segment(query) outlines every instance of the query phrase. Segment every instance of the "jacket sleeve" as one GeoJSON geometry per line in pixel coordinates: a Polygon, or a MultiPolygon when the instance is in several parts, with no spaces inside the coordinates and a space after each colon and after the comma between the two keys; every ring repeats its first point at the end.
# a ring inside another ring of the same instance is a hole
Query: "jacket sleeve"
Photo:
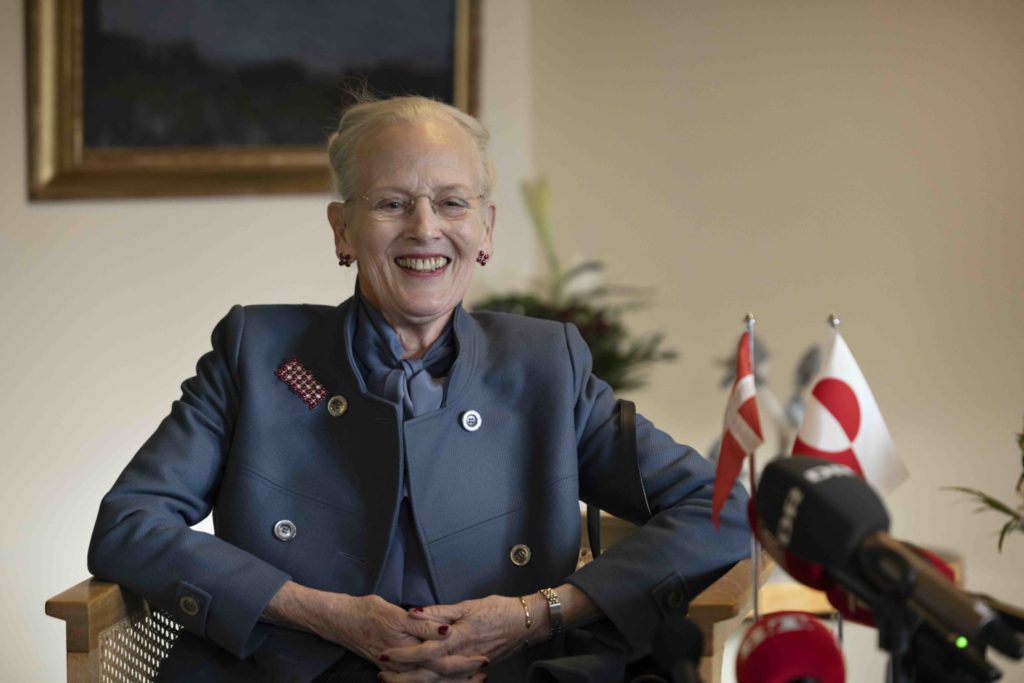
{"type": "Polygon", "coordinates": [[[98,577],[119,583],[169,613],[189,631],[212,640],[240,658],[256,649],[266,632],[257,626],[260,613],[290,576],[257,557],[210,534],[189,529],[210,513],[226,462],[238,410],[239,391],[238,358],[245,322],[244,308],[235,306],[213,331],[212,350],[199,359],[196,375],[182,383],[182,397],[173,403],[171,413],[136,454],[101,503],[88,554],[89,570],[98,577]]]}
{"type": "Polygon", "coordinates": [[[750,532],[745,513],[747,497],[740,484],[735,485],[720,517],[720,529],[716,530],[710,522],[714,467],[691,447],[681,445],[641,416],[637,415],[637,451],[641,476],[650,506],[650,516],[633,502],[634,497],[619,495],[613,462],[619,455],[618,404],[609,385],[592,374],[590,352],[575,326],[565,326],[577,389],[576,422],[581,500],[641,526],[633,534],[570,576],[567,580],[585,592],[605,614],[637,655],[646,649],[660,622],[672,613],[685,614],[690,600],[729,566],[750,553],[750,532]]]}

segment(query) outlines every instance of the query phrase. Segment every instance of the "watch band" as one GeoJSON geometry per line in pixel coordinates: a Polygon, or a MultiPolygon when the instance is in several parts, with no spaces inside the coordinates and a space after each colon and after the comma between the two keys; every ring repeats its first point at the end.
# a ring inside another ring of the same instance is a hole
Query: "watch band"
{"type": "Polygon", "coordinates": [[[547,601],[548,605],[550,628],[550,635],[554,636],[562,632],[563,628],[562,611],[562,607],[557,594],[552,588],[542,588],[539,592],[547,601]]]}

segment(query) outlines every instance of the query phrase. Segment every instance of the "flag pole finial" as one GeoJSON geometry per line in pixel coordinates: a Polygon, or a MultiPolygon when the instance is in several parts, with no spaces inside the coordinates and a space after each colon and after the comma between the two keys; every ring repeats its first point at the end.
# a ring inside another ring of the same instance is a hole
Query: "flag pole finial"
{"type": "Polygon", "coordinates": [[[841,322],[840,318],[835,312],[831,312],[828,317],[827,321],[832,329],[838,329],[841,322]]]}

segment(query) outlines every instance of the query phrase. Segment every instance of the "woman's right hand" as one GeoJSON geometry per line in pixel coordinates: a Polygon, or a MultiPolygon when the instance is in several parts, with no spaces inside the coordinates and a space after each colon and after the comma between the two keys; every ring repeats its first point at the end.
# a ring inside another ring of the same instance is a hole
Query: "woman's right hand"
{"type": "Polygon", "coordinates": [[[325,639],[339,644],[367,660],[377,663],[383,669],[402,671],[411,668],[381,658],[381,653],[400,643],[404,645],[415,645],[427,640],[442,640],[445,636],[438,633],[437,626],[427,622],[417,622],[404,610],[375,595],[357,597],[341,594],[327,593],[325,602],[317,612],[318,616],[310,625],[314,633],[325,639]]]}
{"type": "MultiPolygon", "coordinates": [[[[357,597],[312,589],[288,581],[274,597],[265,609],[263,617],[268,621],[312,632],[324,639],[338,644],[388,671],[403,672],[413,670],[414,666],[393,661],[381,656],[385,650],[416,645],[428,640],[439,641],[448,638],[448,627],[446,623],[421,618],[415,619],[406,611],[375,595],[357,597]]],[[[430,667],[439,673],[459,675],[463,672],[477,672],[487,657],[451,655],[442,650],[438,660],[418,665],[430,667]]]]}

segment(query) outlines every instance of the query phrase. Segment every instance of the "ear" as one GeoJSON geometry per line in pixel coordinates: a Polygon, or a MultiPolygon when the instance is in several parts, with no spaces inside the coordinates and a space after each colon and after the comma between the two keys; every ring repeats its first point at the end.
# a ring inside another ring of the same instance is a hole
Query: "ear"
{"type": "Polygon", "coordinates": [[[348,224],[346,214],[346,206],[340,202],[335,201],[329,203],[327,207],[327,216],[334,236],[335,250],[336,254],[341,253],[346,253],[356,258],[357,254],[348,239],[348,224]]]}
{"type": "Polygon", "coordinates": [[[488,254],[493,254],[493,233],[496,217],[496,205],[492,202],[488,202],[484,208],[483,214],[484,228],[485,232],[482,244],[482,249],[488,254]]]}

